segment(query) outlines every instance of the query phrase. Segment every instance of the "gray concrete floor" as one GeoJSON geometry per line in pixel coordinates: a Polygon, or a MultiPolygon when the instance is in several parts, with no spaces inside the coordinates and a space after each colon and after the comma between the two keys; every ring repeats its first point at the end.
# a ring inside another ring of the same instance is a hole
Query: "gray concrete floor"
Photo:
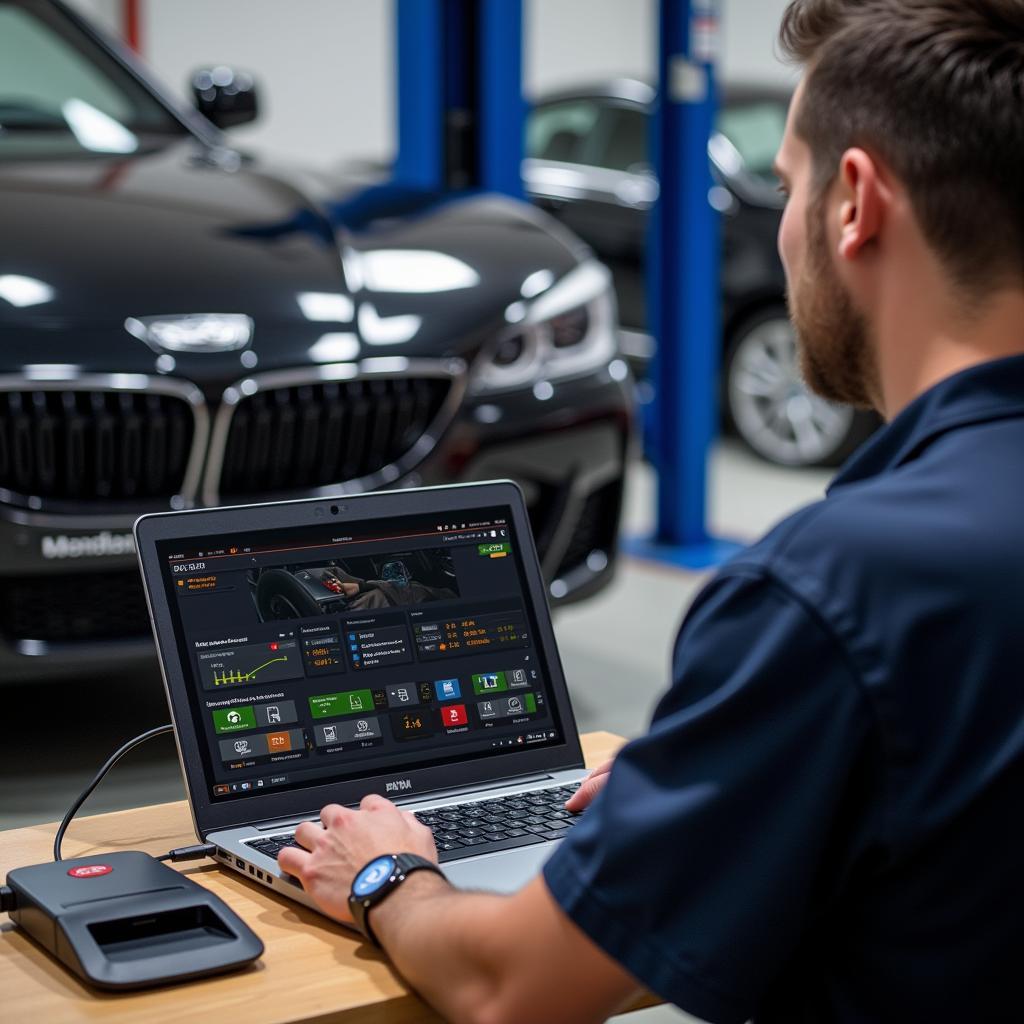
{"type": "MultiPolygon", "coordinates": [[[[57,819],[110,753],[124,740],[169,719],[156,665],[151,670],[126,677],[86,677],[69,681],[4,686],[0,693],[7,722],[37,722],[37,730],[7,731],[0,749],[0,778],[3,782],[0,804],[0,829],[57,819]]],[[[681,617],[706,576],[625,558],[614,583],[590,602],[564,609],[556,616],[556,630],[580,731],[604,729],[631,737],[641,734],[667,681],[670,646],[681,617]]],[[[714,533],[734,540],[753,540],[790,511],[821,496],[830,476],[828,472],[783,470],[758,460],[728,441],[716,450],[711,471],[709,518],[714,533]]],[[[183,798],[184,792],[171,738],[163,736],[128,756],[98,789],[84,809],[84,814],[183,798]]],[[[630,535],[647,535],[653,526],[655,485],[650,467],[639,465],[632,470],[625,528],[630,535]]],[[[671,1009],[658,1008],[629,1016],[633,1024],[659,1024],[690,1019],[671,1009]]]]}

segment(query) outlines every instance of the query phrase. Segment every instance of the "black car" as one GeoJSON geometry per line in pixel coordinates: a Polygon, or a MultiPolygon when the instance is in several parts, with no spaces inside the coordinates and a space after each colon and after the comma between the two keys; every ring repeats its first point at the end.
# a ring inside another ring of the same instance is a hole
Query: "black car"
{"type": "MultiPolygon", "coordinates": [[[[786,465],[837,465],[876,427],[876,418],[826,402],[808,392],[799,376],[793,332],[785,304],[785,280],[776,245],[783,204],[771,166],[783,136],[790,93],[762,86],[725,87],[709,155],[715,184],[710,199],[722,213],[722,259],[721,272],[723,351],[722,403],[728,422],[750,448],[772,461],[786,465]]],[[[652,353],[646,332],[644,262],[647,214],[660,189],[648,163],[648,126],[655,95],[650,85],[634,80],[619,80],[544,97],[534,106],[528,124],[524,182],[533,199],[590,244],[614,274],[625,347],[639,367],[652,353]]]]}
{"type": "Polygon", "coordinates": [[[101,37],[67,7],[41,0],[0,0],[0,626],[0,680],[117,664],[152,653],[130,531],[135,516],[147,511],[508,477],[524,489],[553,601],[568,601],[597,591],[612,573],[632,419],[632,380],[620,354],[611,275],[570,232],[530,204],[492,195],[427,195],[387,184],[364,188],[268,165],[228,147],[217,127],[252,118],[255,104],[252,81],[221,68],[196,77],[197,100],[208,116],[175,106],[122,49],[101,37]]]}

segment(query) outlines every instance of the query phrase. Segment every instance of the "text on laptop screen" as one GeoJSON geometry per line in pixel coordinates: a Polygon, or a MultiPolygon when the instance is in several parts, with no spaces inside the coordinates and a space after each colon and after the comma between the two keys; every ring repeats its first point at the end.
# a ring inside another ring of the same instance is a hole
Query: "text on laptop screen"
{"type": "Polygon", "coordinates": [[[509,508],[474,510],[471,518],[403,517],[189,540],[159,544],[179,649],[211,798],[226,800],[384,772],[449,763],[560,742],[562,730],[535,634],[537,625],[524,592],[522,569],[509,508]]]}

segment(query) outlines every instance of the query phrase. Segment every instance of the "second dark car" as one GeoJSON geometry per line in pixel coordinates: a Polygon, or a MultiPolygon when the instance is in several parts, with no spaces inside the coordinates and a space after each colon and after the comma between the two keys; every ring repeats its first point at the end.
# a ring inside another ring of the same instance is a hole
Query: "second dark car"
{"type": "MultiPolygon", "coordinates": [[[[848,456],[878,424],[875,417],[831,404],[810,393],[799,376],[794,335],[785,304],[785,280],[776,243],[783,202],[771,167],[785,128],[789,92],[762,86],[732,86],[725,89],[709,154],[715,185],[710,199],[722,213],[722,260],[721,267],[723,370],[721,389],[726,420],[750,448],[771,461],[790,466],[836,465],[848,456]]],[[[542,97],[533,108],[528,124],[524,183],[534,200],[588,242],[613,272],[626,349],[641,366],[653,347],[646,333],[644,265],[647,214],[659,195],[659,184],[648,163],[648,127],[656,94],[648,84],[633,80],[618,80],[542,97]]]]}

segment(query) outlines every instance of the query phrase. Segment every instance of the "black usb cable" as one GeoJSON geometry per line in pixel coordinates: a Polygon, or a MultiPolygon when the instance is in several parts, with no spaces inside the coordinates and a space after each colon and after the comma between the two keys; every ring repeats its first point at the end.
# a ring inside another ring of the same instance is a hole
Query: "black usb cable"
{"type": "MultiPolygon", "coordinates": [[[[61,822],[54,839],[53,858],[58,862],[62,860],[61,848],[64,835],[70,823],[81,807],[112,767],[125,755],[149,739],[173,732],[173,724],[165,724],[137,736],[122,745],[104,764],[89,784],[69,808],[61,822]]],[[[156,859],[160,861],[180,862],[210,855],[217,848],[212,844],[198,844],[172,850],[156,859]]]]}
{"type": "MultiPolygon", "coordinates": [[[[54,837],[53,858],[56,862],[62,861],[62,842],[67,829],[74,817],[88,798],[115,764],[125,755],[148,740],[161,735],[173,732],[173,724],[166,724],[147,731],[126,742],[108,758],[88,785],[76,799],[65,814],[54,837]]],[[[217,849],[213,844],[196,844],[196,845],[177,848],[155,859],[159,861],[179,862],[196,859],[212,855],[217,849]]],[[[17,909],[13,891],[7,886],[0,886],[0,912],[10,912],[17,909]]]]}

